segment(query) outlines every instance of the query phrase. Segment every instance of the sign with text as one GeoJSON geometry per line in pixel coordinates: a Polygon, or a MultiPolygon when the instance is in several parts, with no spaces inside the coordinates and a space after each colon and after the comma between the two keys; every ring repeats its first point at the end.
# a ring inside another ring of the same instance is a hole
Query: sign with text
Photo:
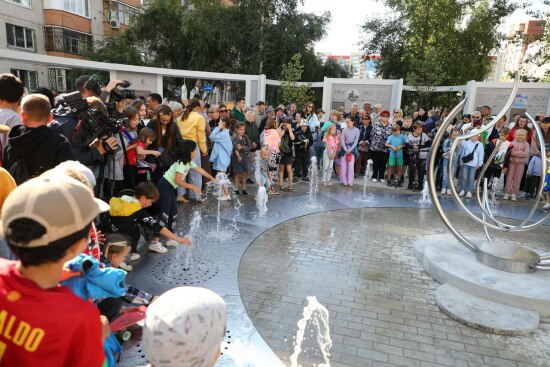
{"type": "Polygon", "coordinates": [[[331,97],[331,108],[335,110],[344,105],[345,111],[350,112],[352,103],[356,103],[359,105],[359,109],[363,109],[363,104],[370,104],[372,107],[379,102],[386,109],[390,109],[393,85],[380,85],[366,84],[362,85],[354,84],[332,84],[331,97]]]}
{"type": "MultiPolygon", "coordinates": [[[[533,116],[541,112],[546,113],[548,106],[550,95],[550,88],[531,88],[527,89],[520,89],[516,95],[512,107],[516,111],[527,112],[533,116]]],[[[499,113],[502,109],[510,96],[511,90],[510,88],[488,88],[478,87],[475,96],[475,108],[479,111],[482,106],[486,105],[490,107],[493,114],[499,113]]]]}

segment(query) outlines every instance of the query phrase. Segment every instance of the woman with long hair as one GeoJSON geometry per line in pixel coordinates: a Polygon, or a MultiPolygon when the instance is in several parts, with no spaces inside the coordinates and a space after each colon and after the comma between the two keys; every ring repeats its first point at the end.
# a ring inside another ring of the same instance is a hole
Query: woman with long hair
{"type": "MultiPolygon", "coordinates": [[[[177,121],[177,125],[182,138],[194,141],[197,145],[196,150],[198,151],[194,156],[193,161],[197,167],[201,167],[201,155],[207,157],[208,153],[206,135],[206,119],[200,114],[201,104],[198,99],[193,98],[189,100],[189,103],[186,107],[181,116],[177,121]]],[[[189,183],[198,187],[202,187],[202,175],[192,170],[187,177],[189,183]]],[[[184,196],[185,192],[185,188],[178,188],[177,199],[180,202],[185,202],[184,196]]],[[[189,198],[199,201],[202,201],[201,196],[193,192],[189,191],[189,198]]]]}

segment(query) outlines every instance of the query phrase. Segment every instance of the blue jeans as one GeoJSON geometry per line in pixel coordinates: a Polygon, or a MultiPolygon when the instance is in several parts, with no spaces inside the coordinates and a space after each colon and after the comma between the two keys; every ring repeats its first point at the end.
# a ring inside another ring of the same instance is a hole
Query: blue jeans
{"type": "MultiPolygon", "coordinates": [[[[449,162],[447,158],[443,158],[442,171],[442,189],[447,189],[449,188],[448,175],[448,166],[449,162]]],[[[451,177],[454,177],[454,172],[456,171],[457,163],[458,163],[456,158],[452,163],[452,168],[453,176],[451,177]]]]}
{"type": "Polygon", "coordinates": [[[473,189],[474,181],[477,169],[477,168],[478,167],[474,166],[463,165],[462,170],[462,179],[461,190],[465,190],[465,191],[473,193],[473,189]]]}
{"type": "MultiPolygon", "coordinates": [[[[264,171],[260,172],[259,171],[259,176],[260,180],[258,183],[265,187],[268,191],[271,185],[267,172],[262,172],[264,171]]],[[[258,176],[258,173],[257,174],[258,176]]]]}

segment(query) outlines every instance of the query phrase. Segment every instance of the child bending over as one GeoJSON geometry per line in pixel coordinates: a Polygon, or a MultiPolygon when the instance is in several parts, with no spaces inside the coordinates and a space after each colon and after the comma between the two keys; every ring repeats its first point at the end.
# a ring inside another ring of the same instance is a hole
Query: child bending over
{"type": "Polygon", "coordinates": [[[279,193],[273,189],[271,185],[272,180],[271,173],[269,169],[270,151],[268,146],[263,146],[260,151],[255,157],[255,178],[259,188],[260,187],[264,186],[268,194],[275,195],[279,193]]]}

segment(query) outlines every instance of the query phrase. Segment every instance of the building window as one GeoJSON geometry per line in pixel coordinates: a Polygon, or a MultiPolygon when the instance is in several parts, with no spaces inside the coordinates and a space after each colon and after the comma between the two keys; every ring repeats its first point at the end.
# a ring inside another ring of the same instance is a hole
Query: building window
{"type": "Polygon", "coordinates": [[[27,91],[34,91],[37,89],[38,85],[38,72],[34,71],[14,69],[11,69],[11,73],[19,78],[27,89],[27,91]]]}
{"type": "Polygon", "coordinates": [[[132,18],[140,13],[138,9],[116,1],[112,1],[108,2],[104,2],[104,11],[105,17],[104,21],[108,22],[114,20],[118,21],[121,24],[129,25],[132,18]]]}
{"type": "Polygon", "coordinates": [[[48,51],[54,51],[65,52],[79,55],[90,49],[92,44],[92,38],[90,35],[57,27],[45,27],[46,49],[48,51]]]}
{"type": "Polygon", "coordinates": [[[67,92],[67,70],[60,68],[49,68],[49,81],[50,89],[54,91],[67,92]]]}
{"type": "Polygon", "coordinates": [[[7,44],[10,46],[30,50],[35,50],[34,44],[34,30],[6,23],[7,44]]]}
{"type": "Polygon", "coordinates": [[[4,0],[7,2],[19,5],[26,7],[31,8],[31,0],[4,0]]]}
{"type": "Polygon", "coordinates": [[[44,0],[44,9],[53,9],[62,10],[86,17],[90,17],[89,5],[88,0],[44,0]]]}

